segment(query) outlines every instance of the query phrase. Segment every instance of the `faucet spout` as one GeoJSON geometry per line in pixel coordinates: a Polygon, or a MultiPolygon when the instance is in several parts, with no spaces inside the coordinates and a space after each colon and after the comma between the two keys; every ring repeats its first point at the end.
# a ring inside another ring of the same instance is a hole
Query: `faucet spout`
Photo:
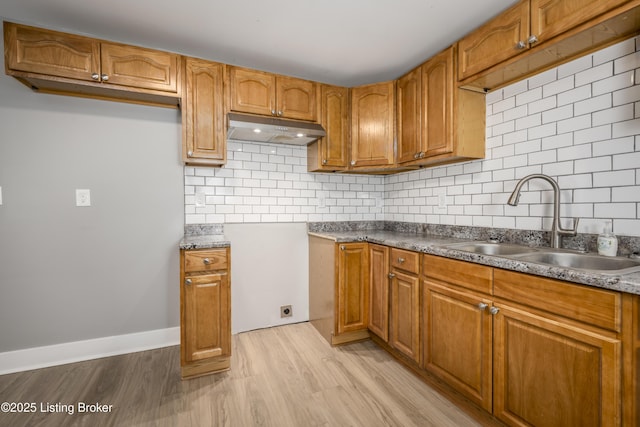
{"type": "Polygon", "coordinates": [[[560,224],[560,189],[556,181],[548,175],[540,174],[531,174],[520,179],[517,184],[507,202],[510,206],[518,206],[520,195],[522,187],[526,182],[532,179],[541,179],[548,182],[553,187],[554,195],[553,220],[551,230],[551,248],[561,248],[561,236],[575,236],[577,233],[577,228],[579,221],[579,217],[574,221],[574,225],[572,229],[563,229],[560,224]]]}

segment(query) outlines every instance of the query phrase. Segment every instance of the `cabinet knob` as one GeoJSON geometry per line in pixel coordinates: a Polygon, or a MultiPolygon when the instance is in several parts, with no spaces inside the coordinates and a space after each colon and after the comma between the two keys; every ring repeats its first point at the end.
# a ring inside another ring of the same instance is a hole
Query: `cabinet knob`
{"type": "Polygon", "coordinates": [[[327,163],[327,159],[323,159],[322,162],[323,165],[326,165],[327,163]]]}
{"type": "Polygon", "coordinates": [[[192,280],[190,279],[185,279],[185,285],[190,285],[192,284],[192,280]]]}
{"type": "Polygon", "coordinates": [[[490,314],[494,315],[499,314],[497,313],[501,310],[499,308],[494,306],[489,309],[490,314]]]}
{"type": "Polygon", "coordinates": [[[101,75],[101,79],[104,83],[105,82],[109,80],[109,76],[107,74],[103,74],[101,75]]]}
{"type": "Polygon", "coordinates": [[[346,248],[344,245],[341,245],[340,248],[340,250],[344,251],[346,248]]]}
{"type": "Polygon", "coordinates": [[[100,75],[97,73],[93,73],[91,76],[92,79],[98,81],[100,79],[100,75]]]}
{"type": "Polygon", "coordinates": [[[396,275],[393,273],[389,273],[388,276],[389,279],[393,279],[396,275]]]}
{"type": "Polygon", "coordinates": [[[526,47],[526,43],[523,41],[518,41],[518,43],[516,45],[516,49],[521,50],[525,48],[526,47]]]}
{"type": "Polygon", "coordinates": [[[488,304],[484,303],[480,302],[482,303],[480,303],[476,306],[482,311],[486,310],[486,309],[488,306],[488,304]]]}
{"type": "Polygon", "coordinates": [[[188,151],[187,154],[188,157],[192,157],[193,155],[193,151],[188,151]]]}
{"type": "Polygon", "coordinates": [[[418,159],[419,157],[419,153],[415,153],[413,157],[415,158],[413,159],[418,159]]]}
{"type": "Polygon", "coordinates": [[[537,36],[533,35],[531,35],[528,39],[528,43],[530,44],[534,44],[534,43],[538,42],[538,40],[537,36]]]}
{"type": "Polygon", "coordinates": [[[211,264],[211,260],[208,258],[204,258],[203,261],[204,264],[207,265],[211,264]]]}
{"type": "Polygon", "coordinates": [[[422,152],[422,150],[419,154],[419,158],[421,159],[425,157],[425,152],[422,152]]]}
{"type": "Polygon", "coordinates": [[[280,109],[277,113],[277,116],[281,116],[283,115],[283,111],[281,110],[280,109]]]}
{"type": "Polygon", "coordinates": [[[398,263],[402,264],[403,263],[405,262],[405,259],[401,257],[398,258],[398,263]]]}
{"type": "Polygon", "coordinates": [[[271,113],[274,117],[276,114],[276,110],[272,109],[271,112],[271,113]]]}
{"type": "Polygon", "coordinates": [[[351,166],[355,166],[356,164],[356,162],[357,161],[353,160],[350,162],[351,166]]]}

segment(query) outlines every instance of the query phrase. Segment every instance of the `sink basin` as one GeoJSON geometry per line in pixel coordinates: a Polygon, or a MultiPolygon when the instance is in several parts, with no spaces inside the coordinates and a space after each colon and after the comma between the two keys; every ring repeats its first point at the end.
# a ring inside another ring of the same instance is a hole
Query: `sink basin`
{"type": "Polygon", "coordinates": [[[536,249],[518,245],[483,242],[474,242],[472,243],[464,243],[447,245],[447,248],[455,249],[457,250],[482,254],[499,256],[504,255],[508,255],[527,254],[536,252],[536,249]]]}
{"type": "Polygon", "coordinates": [[[519,256],[516,258],[522,261],[531,262],[555,266],[594,271],[604,274],[625,274],[640,271],[640,261],[627,258],[617,257],[609,257],[587,254],[568,253],[566,252],[543,251],[519,256]]]}

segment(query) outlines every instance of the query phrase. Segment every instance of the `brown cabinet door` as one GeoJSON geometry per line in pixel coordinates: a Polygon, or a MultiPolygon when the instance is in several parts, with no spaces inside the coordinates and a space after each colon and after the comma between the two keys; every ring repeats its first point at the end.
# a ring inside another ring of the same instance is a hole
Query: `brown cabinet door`
{"type": "Polygon", "coordinates": [[[522,1],[471,33],[458,42],[458,79],[462,80],[491,67],[518,54],[528,46],[527,42],[529,35],[529,1],[522,1]],[[519,42],[524,44],[518,47],[519,42]]]}
{"type": "Polygon", "coordinates": [[[319,150],[315,157],[318,164],[314,165],[314,170],[342,170],[347,168],[348,157],[349,127],[349,89],[344,87],[322,85],[320,90],[321,102],[320,122],[327,134],[327,136],[319,140],[315,149],[319,150]]]}
{"type": "MultiPolygon", "coordinates": [[[[421,151],[421,106],[422,102],[421,98],[422,94],[421,89],[421,75],[420,68],[417,68],[400,78],[397,83],[397,163],[404,163],[416,160],[418,159],[421,151]]],[[[439,102],[444,102],[445,98],[441,98],[439,102]]]]}
{"type": "Polygon", "coordinates": [[[629,0],[565,0],[561,1],[555,0],[530,0],[531,6],[531,35],[535,36],[539,42],[545,41],[557,35],[592,19],[608,11],[624,4],[629,0]]]}
{"type": "Polygon", "coordinates": [[[182,286],[183,298],[183,310],[184,358],[185,362],[192,362],[213,357],[231,355],[231,333],[229,321],[230,317],[230,292],[227,274],[211,274],[207,275],[188,276],[182,286]]]}
{"type": "Polygon", "coordinates": [[[363,166],[385,166],[394,164],[394,126],[395,86],[394,81],[358,87],[352,89],[352,103],[351,166],[355,168],[363,166]]]}
{"type": "Polygon", "coordinates": [[[100,65],[100,43],[94,39],[9,23],[4,23],[5,50],[8,69],[33,73],[91,81],[99,81],[100,65]]]}
{"type": "Polygon", "coordinates": [[[346,243],[337,245],[338,273],[337,287],[336,330],[338,335],[346,332],[367,329],[368,325],[369,303],[369,283],[368,278],[369,272],[367,243],[346,243]]]}
{"type": "Polygon", "coordinates": [[[277,110],[276,115],[280,117],[302,120],[317,121],[317,86],[315,82],[284,76],[277,76],[276,81],[276,90],[277,110]]]}
{"type": "Polygon", "coordinates": [[[241,112],[265,115],[274,115],[276,112],[276,76],[269,73],[236,67],[229,67],[229,74],[231,105],[230,106],[231,110],[241,112]]]}
{"type": "Polygon", "coordinates": [[[467,291],[457,291],[430,281],[423,281],[424,313],[423,323],[424,333],[423,337],[424,347],[424,368],[444,380],[484,409],[491,411],[492,405],[492,317],[488,310],[492,301],[467,291]]]}
{"type": "Polygon", "coordinates": [[[420,364],[421,351],[420,312],[420,291],[419,280],[417,276],[406,274],[398,270],[392,270],[391,287],[390,322],[390,329],[389,344],[420,364]]]}
{"type": "Polygon", "coordinates": [[[182,112],[183,116],[183,160],[188,163],[196,163],[201,160],[208,164],[224,164],[226,157],[226,128],[224,108],[224,79],[225,65],[191,58],[186,58],[185,72],[185,86],[183,96],[182,112]]]}
{"type": "Polygon", "coordinates": [[[453,152],[454,143],[453,122],[454,86],[454,48],[452,47],[436,55],[422,66],[422,152],[421,157],[430,157],[453,152]]]}
{"type": "Polygon", "coordinates": [[[179,56],[171,53],[125,45],[109,43],[101,43],[101,79],[103,83],[115,84],[130,87],[171,92],[177,92],[177,87],[179,56]]]}
{"type": "Polygon", "coordinates": [[[620,424],[620,356],[621,346],[620,341],[502,304],[495,304],[500,310],[494,320],[494,415],[510,425],[519,426],[613,426],[620,424]]]}
{"type": "Polygon", "coordinates": [[[370,312],[368,329],[385,341],[388,341],[389,331],[388,322],[389,324],[389,247],[379,245],[369,244],[369,251],[370,291],[370,301],[369,306],[370,312]]]}

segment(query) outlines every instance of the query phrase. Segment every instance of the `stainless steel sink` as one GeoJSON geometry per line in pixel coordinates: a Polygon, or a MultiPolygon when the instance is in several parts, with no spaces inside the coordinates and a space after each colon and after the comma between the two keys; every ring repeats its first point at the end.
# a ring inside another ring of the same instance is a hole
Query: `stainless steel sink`
{"type": "Polygon", "coordinates": [[[640,261],[627,258],[617,257],[607,257],[590,254],[582,254],[567,252],[541,251],[536,253],[524,254],[516,257],[518,260],[543,264],[554,266],[593,271],[603,274],[626,274],[640,271],[640,261]]]}
{"type": "Polygon", "coordinates": [[[452,249],[461,251],[493,256],[556,267],[568,268],[587,271],[600,274],[611,275],[620,275],[640,272],[640,260],[620,257],[607,257],[594,254],[587,254],[542,247],[533,248],[519,245],[484,242],[466,242],[443,245],[448,249],[452,249]]]}
{"type": "Polygon", "coordinates": [[[519,254],[532,253],[538,251],[535,249],[519,245],[482,242],[474,242],[470,243],[462,243],[445,245],[449,248],[467,252],[471,252],[480,254],[500,256],[503,255],[515,255],[519,254]]]}

